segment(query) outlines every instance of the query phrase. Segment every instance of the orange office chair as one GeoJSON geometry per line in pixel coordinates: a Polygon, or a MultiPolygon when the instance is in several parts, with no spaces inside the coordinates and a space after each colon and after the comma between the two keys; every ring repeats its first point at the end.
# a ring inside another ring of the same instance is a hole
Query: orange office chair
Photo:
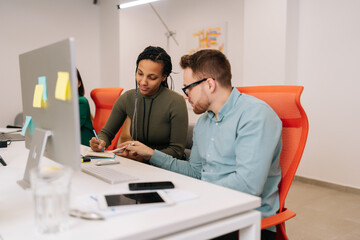
{"type": "Polygon", "coordinates": [[[255,86],[253,87],[236,87],[241,92],[253,96],[264,101],[273,108],[273,110],[277,113],[283,124],[282,139],[283,143],[282,150],[280,157],[280,164],[282,172],[282,177],[279,186],[279,199],[280,203],[279,212],[275,215],[262,219],[261,225],[261,229],[265,229],[272,226],[276,226],[277,230],[277,239],[288,239],[285,228],[285,221],[295,216],[296,213],[284,207],[286,197],[296,172],[298,166],[301,159],[306,142],[308,133],[308,120],[305,112],[300,103],[300,97],[303,90],[303,86],[255,86]]]}
{"type": "MultiPolygon", "coordinates": [[[[120,96],[123,90],[123,88],[96,88],[98,89],[93,89],[90,94],[90,95],[94,102],[96,107],[95,114],[93,121],[93,126],[96,132],[99,132],[104,126],[111,112],[113,106],[118,97],[120,96]]],[[[120,129],[118,133],[117,133],[111,143],[108,147],[107,150],[112,150],[116,148],[117,146],[118,140],[120,135],[121,129],[120,129]]]]}

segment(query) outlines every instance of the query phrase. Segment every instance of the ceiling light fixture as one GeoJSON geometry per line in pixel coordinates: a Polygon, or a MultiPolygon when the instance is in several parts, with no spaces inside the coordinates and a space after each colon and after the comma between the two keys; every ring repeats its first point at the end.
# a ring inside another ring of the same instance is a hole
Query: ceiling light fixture
{"type": "Polygon", "coordinates": [[[160,1],[158,0],[136,0],[138,1],[133,1],[121,4],[118,5],[118,9],[128,8],[131,7],[135,6],[149,3],[157,1],[160,1]]]}

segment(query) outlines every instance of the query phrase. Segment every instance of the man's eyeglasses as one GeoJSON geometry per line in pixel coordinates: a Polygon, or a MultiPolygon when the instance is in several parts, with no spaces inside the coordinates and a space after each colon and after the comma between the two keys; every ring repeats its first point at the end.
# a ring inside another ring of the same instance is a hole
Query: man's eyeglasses
{"type": "Polygon", "coordinates": [[[183,91],[188,98],[188,90],[193,87],[200,84],[201,83],[207,80],[209,78],[205,78],[203,79],[202,79],[191,84],[182,88],[183,91]]]}

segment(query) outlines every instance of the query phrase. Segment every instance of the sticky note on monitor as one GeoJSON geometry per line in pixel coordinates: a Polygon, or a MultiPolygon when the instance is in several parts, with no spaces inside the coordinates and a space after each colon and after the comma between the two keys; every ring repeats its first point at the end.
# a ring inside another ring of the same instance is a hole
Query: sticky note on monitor
{"type": "Polygon", "coordinates": [[[70,77],[68,72],[58,72],[58,76],[56,85],[55,94],[55,98],[63,101],[70,100],[71,97],[70,92],[70,77]]]}
{"type": "Polygon", "coordinates": [[[46,80],[46,76],[41,76],[39,77],[38,78],[38,84],[43,85],[43,92],[42,99],[43,101],[47,101],[47,87],[46,80]]]}
{"type": "Polygon", "coordinates": [[[31,116],[26,116],[25,122],[22,129],[21,135],[24,136],[25,136],[26,130],[29,129],[30,134],[33,134],[33,129],[34,129],[33,125],[32,118],[31,116]]]}
{"type": "Polygon", "coordinates": [[[42,106],[43,92],[44,86],[39,84],[38,83],[35,87],[34,95],[33,100],[33,107],[37,108],[41,108],[42,106]]]}

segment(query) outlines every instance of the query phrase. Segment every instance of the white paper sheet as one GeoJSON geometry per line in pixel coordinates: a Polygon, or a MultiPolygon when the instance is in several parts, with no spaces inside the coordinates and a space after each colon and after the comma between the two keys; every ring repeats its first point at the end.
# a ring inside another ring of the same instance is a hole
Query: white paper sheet
{"type": "MultiPolygon", "coordinates": [[[[108,194],[121,193],[133,193],[135,192],[123,191],[119,191],[115,192],[106,192],[80,196],[75,198],[75,201],[71,204],[73,209],[74,208],[84,211],[90,211],[97,212],[105,218],[113,217],[116,216],[145,210],[156,207],[161,207],[159,206],[138,206],[134,207],[134,206],[127,208],[128,207],[114,208],[110,208],[106,210],[103,210],[99,208],[96,196],[108,194]]],[[[176,204],[186,201],[192,200],[197,198],[197,195],[188,191],[179,189],[171,189],[167,190],[163,190],[174,202],[176,204]]]]}

